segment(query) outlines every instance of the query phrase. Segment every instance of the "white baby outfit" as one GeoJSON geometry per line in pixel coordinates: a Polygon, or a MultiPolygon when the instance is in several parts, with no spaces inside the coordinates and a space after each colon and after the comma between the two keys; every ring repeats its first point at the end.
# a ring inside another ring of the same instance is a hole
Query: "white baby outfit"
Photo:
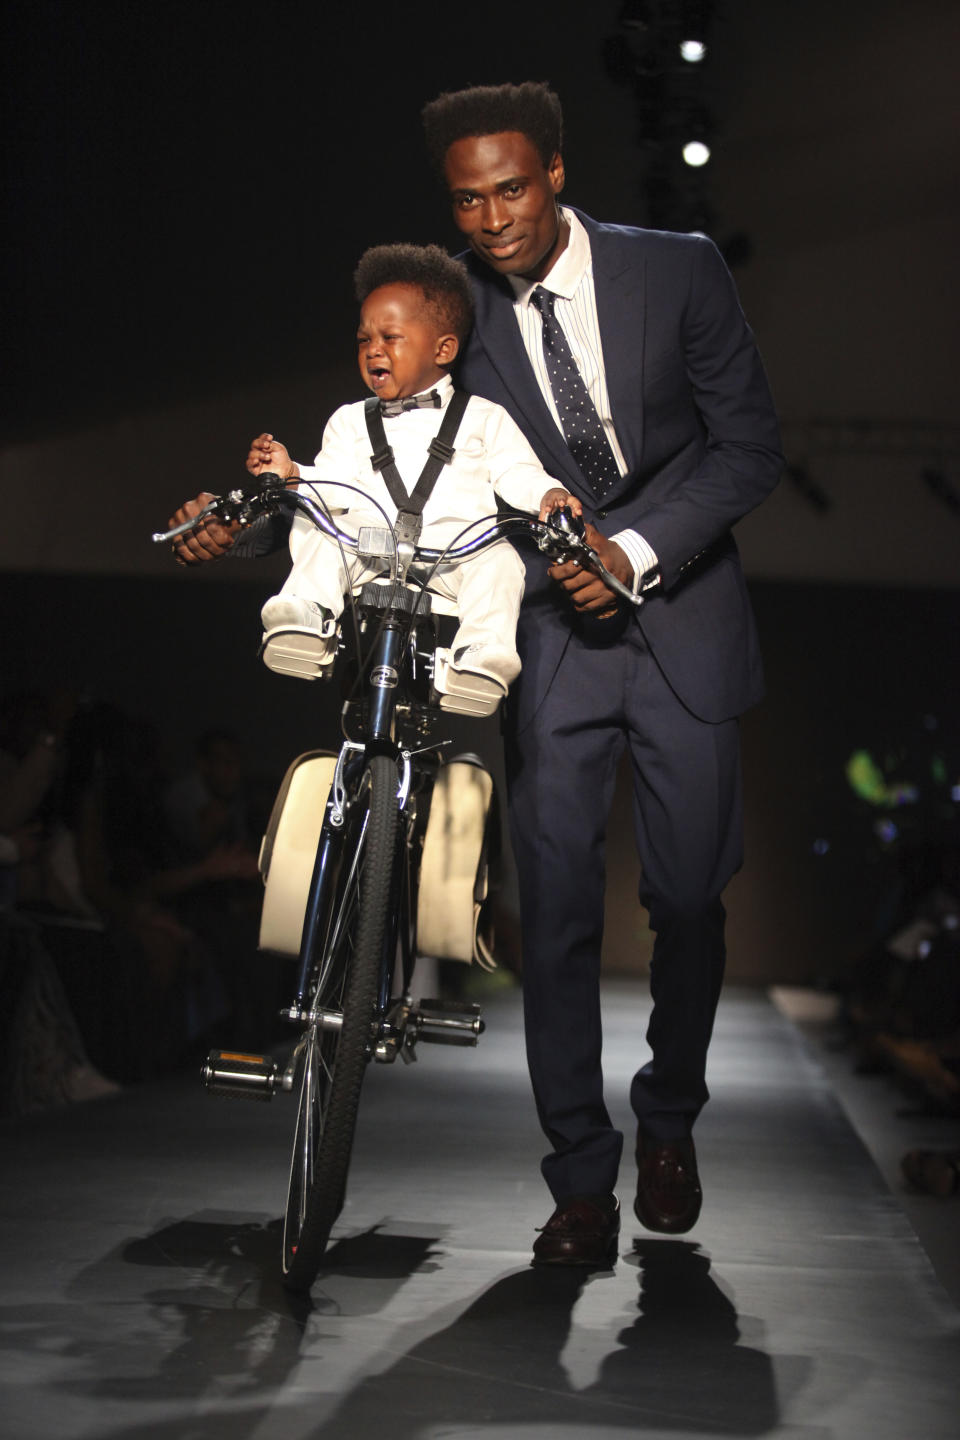
{"type": "MultiPolygon", "coordinates": [[[[444,465],[424,509],[420,545],[437,549],[457,542],[466,525],[495,515],[497,494],[513,508],[537,514],[545,491],[556,484],[543,469],[520,429],[501,406],[472,395],[453,443],[455,453],[451,464],[444,465]]],[[[440,565],[430,585],[455,604],[460,625],[451,647],[453,656],[470,646],[474,655],[496,657],[495,669],[507,685],[520,670],[514,635],[524,587],[524,567],[512,545],[503,541],[461,563],[440,565]]],[[[380,506],[393,525],[398,511],[381,476],[373,469],[363,401],[338,408],[326,425],[322,447],[312,466],[299,465],[301,492],[320,496],[340,529],[355,536],[363,526],[384,527],[380,506]]],[[[298,513],[291,528],[290,547],[293,565],[278,598],[296,598],[320,604],[335,618],[342,613],[345,591],[373,577],[374,572],[298,513]]],[[[447,376],[436,384],[442,408],[425,407],[383,418],[384,430],[405,487],[411,493],[426,461],[429,443],[437,433],[455,387],[447,376]]],[[[478,525],[462,539],[475,538],[484,527],[478,525]]]]}

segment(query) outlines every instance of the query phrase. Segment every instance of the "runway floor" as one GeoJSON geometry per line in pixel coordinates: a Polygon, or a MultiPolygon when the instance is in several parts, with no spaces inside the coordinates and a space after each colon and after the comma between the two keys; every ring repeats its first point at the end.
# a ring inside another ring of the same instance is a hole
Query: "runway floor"
{"type": "MultiPolygon", "coordinates": [[[[279,1231],[293,1110],[288,1099],[265,1105],[217,1100],[188,1075],[4,1126],[0,1196],[3,1296],[0,1326],[0,1435],[15,1440],[370,1440],[488,1440],[599,1440],[603,1437],[771,1436],[805,1440],[957,1440],[960,1314],[939,1283],[910,1223],[847,1120],[824,1070],[794,1026],[759,992],[730,990],[722,1000],[709,1076],[713,1098],[696,1132],[706,1199],[701,1222],[688,1238],[651,1237],[632,1220],[633,1166],[625,1163],[620,1186],[626,1224],[617,1268],[590,1277],[529,1267],[530,1244],[551,1206],[537,1169],[542,1146],[526,1084],[518,996],[501,992],[487,1007],[488,1031],[475,1051],[422,1046],[417,1066],[371,1067],[365,1089],[349,1197],[323,1272],[308,1301],[289,1298],[277,1282],[279,1231]]],[[[647,1009],[644,986],[619,982],[606,986],[606,1075],[614,1117],[630,1130],[626,1094],[647,1009]]]]}

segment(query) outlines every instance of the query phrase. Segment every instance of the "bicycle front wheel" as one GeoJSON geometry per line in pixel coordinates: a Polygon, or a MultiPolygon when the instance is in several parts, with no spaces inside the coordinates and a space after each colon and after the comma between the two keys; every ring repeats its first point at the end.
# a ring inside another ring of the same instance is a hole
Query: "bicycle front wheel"
{"type": "Polygon", "coordinates": [[[388,756],[372,758],[345,809],[343,857],[323,953],[314,969],[321,987],[310,1006],[316,1017],[307,1027],[297,1047],[299,1101],[285,1215],[282,1258],[284,1282],[290,1289],[307,1290],[317,1275],[330,1232],[342,1208],[363,1078],[376,1038],[376,1007],[391,893],[391,877],[397,849],[397,767],[388,756]]]}

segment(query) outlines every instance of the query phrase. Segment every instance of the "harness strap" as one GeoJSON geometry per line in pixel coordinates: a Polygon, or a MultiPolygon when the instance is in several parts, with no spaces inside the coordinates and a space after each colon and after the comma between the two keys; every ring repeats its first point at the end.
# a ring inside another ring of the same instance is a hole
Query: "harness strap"
{"type": "Polygon", "coordinates": [[[428,458],[412,492],[408,494],[396,465],[394,451],[387,441],[378,399],[372,396],[365,403],[365,417],[368,434],[373,450],[370,459],[374,471],[381,473],[390,495],[398,510],[398,517],[407,532],[412,528],[416,539],[422,526],[422,513],[444,466],[451,463],[455,453],[453,443],[470,398],[469,392],[456,390],[447,406],[438,432],[428,445],[428,458]],[[411,527],[408,515],[415,522],[411,527]]]}

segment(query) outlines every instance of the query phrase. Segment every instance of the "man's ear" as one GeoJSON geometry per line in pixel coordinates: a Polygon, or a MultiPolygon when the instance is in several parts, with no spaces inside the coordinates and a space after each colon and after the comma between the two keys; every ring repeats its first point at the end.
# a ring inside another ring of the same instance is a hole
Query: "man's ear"
{"type": "Polygon", "coordinates": [[[436,364],[447,367],[451,366],[459,353],[460,343],[456,335],[452,334],[446,334],[438,338],[436,350],[436,364]]]}
{"type": "Polygon", "coordinates": [[[565,182],[565,171],[563,159],[561,153],[556,151],[547,169],[547,174],[554,194],[559,194],[563,190],[565,182]]]}

